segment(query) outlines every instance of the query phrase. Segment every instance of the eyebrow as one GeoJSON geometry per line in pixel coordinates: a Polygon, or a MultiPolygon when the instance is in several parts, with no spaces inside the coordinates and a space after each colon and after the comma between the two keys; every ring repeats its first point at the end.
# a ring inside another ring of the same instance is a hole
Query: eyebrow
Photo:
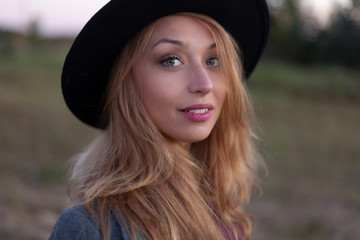
{"type": "MultiPolygon", "coordinates": [[[[164,39],[161,39],[152,46],[152,50],[154,48],[158,45],[162,43],[167,43],[179,46],[180,47],[184,48],[189,44],[187,44],[184,42],[177,40],[170,39],[166,38],[162,38],[164,39]]],[[[213,44],[209,45],[208,50],[210,50],[216,48],[216,43],[211,43],[213,44]]]]}
{"type": "Polygon", "coordinates": [[[184,42],[177,40],[170,39],[166,38],[162,38],[164,39],[161,39],[153,45],[152,49],[156,47],[158,45],[162,43],[168,43],[179,46],[180,47],[184,47],[182,48],[186,47],[186,44],[184,42]]]}

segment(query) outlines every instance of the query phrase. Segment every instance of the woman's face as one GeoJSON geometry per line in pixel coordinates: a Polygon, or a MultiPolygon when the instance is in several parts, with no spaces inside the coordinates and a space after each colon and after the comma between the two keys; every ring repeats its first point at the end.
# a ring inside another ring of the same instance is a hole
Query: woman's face
{"type": "Polygon", "coordinates": [[[147,112],[155,125],[163,134],[176,141],[187,146],[191,143],[203,140],[210,134],[220,114],[226,94],[226,81],[220,69],[216,46],[210,33],[203,25],[189,17],[181,16],[168,16],[159,21],[149,42],[144,53],[136,63],[133,69],[135,84],[147,112]]]}

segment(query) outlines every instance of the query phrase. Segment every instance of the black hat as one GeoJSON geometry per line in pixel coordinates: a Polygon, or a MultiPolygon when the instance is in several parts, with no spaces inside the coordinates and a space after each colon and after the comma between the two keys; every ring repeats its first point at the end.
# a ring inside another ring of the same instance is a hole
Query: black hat
{"type": "Polygon", "coordinates": [[[210,0],[184,0],[177,2],[162,0],[111,0],[91,18],[76,38],[65,60],[62,75],[62,89],[65,100],[71,111],[82,121],[92,126],[99,128],[105,127],[100,124],[103,98],[108,81],[109,75],[116,58],[130,38],[148,24],[162,17],[181,12],[193,12],[207,15],[219,22],[237,41],[242,52],[245,75],[248,77],[257,63],[265,47],[269,32],[269,14],[267,5],[265,0],[224,0],[220,1],[210,0]]]}

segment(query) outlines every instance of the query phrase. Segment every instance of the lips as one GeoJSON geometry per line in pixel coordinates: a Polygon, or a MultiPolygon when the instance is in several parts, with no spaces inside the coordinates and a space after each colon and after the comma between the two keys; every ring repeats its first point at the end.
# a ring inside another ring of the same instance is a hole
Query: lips
{"type": "Polygon", "coordinates": [[[191,121],[196,122],[202,122],[207,120],[211,117],[212,111],[214,107],[210,104],[195,104],[179,110],[181,112],[182,112],[185,117],[191,121]]]}
{"type": "Polygon", "coordinates": [[[200,111],[206,111],[213,110],[213,108],[214,108],[212,104],[194,104],[196,105],[192,105],[187,107],[183,109],[180,109],[180,111],[184,112],[188,112],[203,113],[200,111]]]}

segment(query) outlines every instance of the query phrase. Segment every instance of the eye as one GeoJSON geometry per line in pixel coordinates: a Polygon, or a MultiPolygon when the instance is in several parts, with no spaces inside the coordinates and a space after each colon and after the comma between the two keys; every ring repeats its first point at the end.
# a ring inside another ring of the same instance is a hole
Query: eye
{"type": "Polygon", "coordinates": [[[219,65],[219,61],[217,57],[212,57],[207,60],[206,61],[206,65],[211,66],[217,66],[219,65]]]}
{"type": "Polygon", "coordinates": [[[163,64],[164,66],[171,67],[175,67],[180,65],[181,64],[182,64],[181,60],[178,57],[174,56],[168,56],[166,57],[160,61],[160,64],[163,64]]]}

